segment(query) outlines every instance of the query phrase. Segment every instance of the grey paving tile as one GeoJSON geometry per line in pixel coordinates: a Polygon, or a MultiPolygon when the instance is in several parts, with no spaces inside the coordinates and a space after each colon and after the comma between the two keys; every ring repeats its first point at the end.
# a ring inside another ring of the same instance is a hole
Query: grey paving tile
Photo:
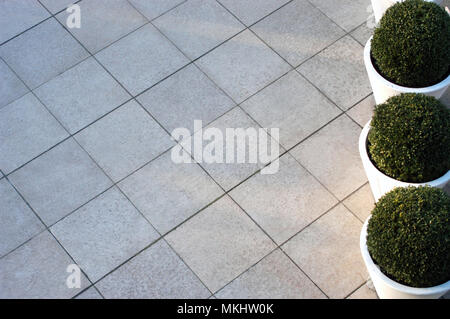
{"type": "Polygon", "coordinates": [[[39,0],[41,4],[45,6],[48,10],[54,14],[64,9],[67,9],[69,5],[70,5],[77,1],[71,0],[39,0]]]}
{"type": "Polygon", "coordinates": [[[274,11],[289,1],[290,0],[248,0],[244,1],[240,0],[219,0],[220,4],[221,3],[234,14],[244,23],[248,26],[254,23],[260,19],[274,11]]]}
{"type": "Polygon", "coordinates": [[[211,291],[215,292],[259,260],[276,247],[273,243],[230,198],[227,196],[222,198],[183,224],[165,237],[168,242],[188,265],[199,277],[211,291]]]}
{"type": "MultiPolygon", "coordinates": [[[[246,144],[240,146],[245,148],[245,163],[239,163],[236,155],[238,151],[237,144],[237,138],[230,137],[230,141],[235,141],[233,150],[233,154],[228,154],[224,151],[220,162],[209,163],[203,160],[198,160],[203,168],[212,176],[214,180],[220,184],[224,189],[229,190],[261,168],[266,164],[259,159],[254,164],[249,161],[251,153],[254,149],[251,146],[247,137],[246,144]],[[226,161],[228,156],[234,155],[231,163],[226,161]]],[[[210,128],[217,129],[222,133],[224,146],[226,146],[227,140],[227,128],[241,128],[245,130],[249,128],[259,130],[260,126],[255,122],[238,107],[236,107],[210,124],[202,131],[198,131],[191,137],[183,139],[179,144],[190,154],[195,154],[195,149],[196,141],[201,139],[203,132],[210,128]]],[[[266,134],[264,135],[268,142],[268,151],[270,152],[272,145],[277,145],[275,140],[266,134]]],[[[277,158],[278,154],[269,154],[271,159],[277,158]]],[[[280,146],[279,153],[282,151],[280,146]]]]}
{"type": "Polygon", "coordinates": [[[316,6],[348,32],[355,28],[362,23],[369,17],[372,12],[371,4],[370,0],[337,0],[333,1],[325,0],[310,0],[310,2],[316,6]]]}
{"type": "Polygon", "coordinates": [[[343,206],[339,205],[316,221],[285,244],[282,248],[307,275],[314,282],[331,298],[344,298],[362,284],[368,277],[360,252],[359,245],[359,239],[362,223],[355,217],[343,206]]]}
{"type": "Polygon", "coordinates": [[[378,297],[375,290],[369,289],[367,285],[368,284],[365,284],[359,288],[348,297],[346,298],[349,299],[378,299],[378,297]]]}
{"type": "Polygon", "coordinates": [[[66,128],[72,134],[86,126],[113,109],[123,103],[131,97],[93,58],[89,58],[36,89],[34,92],[39,98],[51,111],[66,128]]]}
{"type": "Polygon", "coordinates": [[[289,65],[283,61],[280,57],[269,48],[250,31],[246,30],[207,54],[195,62],[203,70],[223,89],[238,103],[255,93],[290,69],[289,65]]]}
{"type": "Polygon", "coordinates": [[[280,250],[276,250],[258,263],[217,293],[216,296],[220,299],[300,299],[304,298],[313,299],[320,299],[325,298],[324,294],[320,291],[292,261],[280,250]]]}
{"type": "Polygon", "coordinates": [[[189,62],[185,56],[151,25],[148,24],[116,42],[104,50],[100,51],[96,56],[99,60],[113,75],[116,79],[124,85],[131,94],[136,95],[155,84],[188,63],[189,62]]]}
{"type": "Polygon", "coordinates": [[[156,240],[159,236],[155,230],[117,188],[111,188],[67,217],[52,226],[50,230],[92,281],[96,281],[156,240]]]}
{"type": "Polygon", "coordinates": [[[296,66],[312,56],[339,38],[344,35],[344,31],[326,16],[306,0],[295,0],[281,8],[253,26],[251,29],[292,65],[296,66]]]}
{"type": "Polygon", "coordinates": [[[126,176],[169,148],[173,145],[169,135],[133,100],[127,103],[80,132],[75,137],[83,147],[105,171],[114,181],[118,181],[126,176]]]}
{"type": "Polygon", "coordinates": [[[179,4],[186,1],[184,0],[163,0],[165,1],[157,0],[129,0],[130,3],[145,16],[150,20],[151,20],[168,11],[179,4]]]}
{"type": "Polygon", "coordinates": [[[375,202],[369,184],[367,184],[361,188],[344,200],[344,205],[352,212],[363,222],[368,218],[371,212],[375,205],[375,202]]]}
{"type": "Polygon", "coordinates": [[[1,221],[0,228],[0,257],[6,254],[37,234],[44,229],[44,225],[39,220],[6,179],[0,179],[0,217],[1,221]]]}
{"type": "Polygon", "coordinates": [[[364,184],[367,180],[359,155],[358,148],[358,141],[361,129],[352,121],[347,116],[343,115],[326,126],[289,152],[315,176],[335,195],[341,200],[364,184]]]}
{"type": "Polygon", "coordinates": [[[67,288],[66,281],[70,273],[65,271],[69,265],[73,264],[72,260],[64,251],[48,231],[45,231],[10,254],[0,260],[0,298],[5,299],[57,299],[70,298],[77,294],[89,284],[87,278],[81,274],[81,288],[67,288]]]}
{"type": "Polygon", "coordinates": [[[9,177],[10,180],[40,217],[49,226],[99,194],[111,185],[110,181],[89,157],[76,143],[73,139],[68,139],[13,173],[9,177]]]}
{"type": "Polygon", "coordinates": [[[214,0],[189,0],[172,10],[158,18],[153,22],[155,26],[161,30],[167,37],[173,41],[178,48],[182,51],[191,59],[195,59],[218,45],[242,30],[245,27],[224,8],[214,0]]]}
{"type": "Polygon", "coordinates": [[[136,206],[150,221],[161,234],[166,233],[223,194],[223,192],[217,184],[195,163],[189,164],[175,164],[171,158],[171,152],[169,151],[122,181],[119,186],[136,206]]]}
{"type": "Polygon", "coordinates": [[[366,98],[347,111],[347,114],[360,125],[363,127],[372,117],[374,109],[376,104],[372,93],[371,95],[366,98]]]}
{"type": "Polygon", "coordinates": [[[0,109],[0,135],[1,139],[0,150],[0,168],[7,174],[29,161],[59,142],[69,135],[63,128],[36,98],[32,93],[30,93],[0,109]]]}
{"type": "Polygon", "coordinates": [[[365,46],[367,42],[372,35],[374,31],[375,22],[374,20],[372,25],[372,22],[366,23],[364,23],[353,31],[352,30],[351,34],[362,46],[365,46]]]}
{"type": "MultiPolygon", "coordinates": [[[[91,53],[95,53],[102,49],[108,45],[136,29],[146,23],[147,19],[143,16],[126,0],[84,0],[78,3],[80,7],[82,18],[80,28],[67,28],[91,53]]],[[[64,11],[57,15],[57,19],[64,25],[70,13],[64,11]]]]}
{"type": "Polygon", "coordinates": [[[28,90],[24,84],[2,60],[0,60],[0,83],[3,83],[0,87],[0,108],[1,108],[17,99],[22,96],[28,92],[28,90]]]}
{"type": "Polygon", "coordinates": [[[75,298],[76,299],[104,299],[94,287],[91,287],[89,288],[75,298]]]}
{"type": "Polygon", "coordinates": [[[279,159],[279,171],[275,174],[268,175],[256,174],[233,190],[231,191],[230,195],[279,245],[287,240],[337,203],[337,200],[288,154],[286,154],[279,159]]]}
{"type": "Polygon", "coordinates": [[[16,0],[12,1],[0,1],[0,43],[2,43],[40,22],[50,16],[50,15],[38,1],[20,0],[16,0]]]}
{"type": "Polygon", "coordinates": [[[88,52],[82,48],[70,34],[53,18],[51,18],[17,37],[0,47],[0,55],[6,62],[31,89],[33,89],[68,69],[88,56],[88,52]]]}
{"type": "Polygon", "coordinates": [[[341,109],[347,109],[371,93],[371,88],[364,65],[363,58],[363,47],[357,42],[347,35],[297,68],[305,76],[338,105],[341,109]]]}
{"type": "Polygon", "coordinates": [[[290,148],[337,116],[341,111],[299,74],[295,71],[292,71],[244,102],[241,105],[246,112],[261,125],[266,128],[280,128],[280,133],[279,143],[285,148],[290,148]]]}
{"type": "Polygon", "coordinates": [[[211,294],[194,274],[173,251],[163,239],[154,244],[99,282],[97,286],[106,298],[119,298],[123,299],[136,298],[174,298],[189,299],[206,298],[211,294]]]}
{"type": "Polygon", "coordinates": [[[193,132],[194,120],[200,120],[206,125],[220,116],[230,109],[236,104],[229,98],[193,64],[184,68],[138,97],[138,101],[170,132],[177,128],[186,128],[193,132]]]}

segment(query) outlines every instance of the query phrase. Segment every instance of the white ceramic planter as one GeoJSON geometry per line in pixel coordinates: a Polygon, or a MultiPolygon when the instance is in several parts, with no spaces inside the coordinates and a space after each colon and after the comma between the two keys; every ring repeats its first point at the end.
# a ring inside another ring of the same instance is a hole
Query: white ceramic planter
{"type": "Polygon", "coordinates": [[[450,290],[450,281],[438,286],[426,288],[417,288],[403,285],[396,282],[384,275],[379,268],[373,261],[366,246],[367,231],[367,227],[370,216],[364,224],[360,236],[360,247],[362,256],[379,298],[384,299],[436,299],[444,295],[448,291],[450,290]]]}
{"type": "Polygon", "coordinates": [[[384,103],[390,97],[404,93],[422,93],[426,95],[433,96],[440,99],[450,84],[450,75],[444,80],[432,86],[421,88],[413,88],[400,86],[388,81],[377,72],[372,63],[370,51],[371,51],[371,44],[372,36],[366,44],[364,51],[364,61],[365,65],[373,92],[376,104],[384,103]]]}
{"type": "MultiPolygon", "coordinates": [[[[385,12],[388,8],[398,2],[402,2],[402,0],[371,0],[376,23],[378,23],[385,12]]],[[[433,2],[439,5],[442,5],[443,1],[444,0],[424,0],[429,2],[433,2]]]]}
{"type": "Polygon", "coordinates": [[[379,171],[369,158],[367,148],[367,138],[370,127],[370,120],[362,130],[359,140],[359,150],[365,171],[369,181],[372,192],[376,201],[386,193],[395,188],[395,187],[420,186],[428,185],[433,187],[444,188],[446,184],[450,181],[450,170],[443,176],[433,181],[422,183],[409,183],[396,180],[379,171]]]}

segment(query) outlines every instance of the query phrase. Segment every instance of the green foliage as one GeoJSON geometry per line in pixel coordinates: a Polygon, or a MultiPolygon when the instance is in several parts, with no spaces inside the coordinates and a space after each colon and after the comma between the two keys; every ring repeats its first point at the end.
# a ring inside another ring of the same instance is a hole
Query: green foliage
{"type": "Polygon", "coordinates": [[[367,244],[369,252],[373,260],[388,277],[404,285],[415,287],[430,287],[442,284],[450,280],[450,197],[440,189],[428,187],[410,187],[406,188],[397,188],[383,196],[376,205],[373,211],[368,226],[367,244]]]}
{"type": "Polygon", "coordinates": [[[409,87],[424,87],[433,85],[443,80],[449,74],[450,60],[450,17],[444,10],[434,3],[420,0],[408,0],[397,3],[388,9],[380,21],[380,25],[375,30],[371,45],[371,52],[375,66],[383,77],[396,84],[409,87]]]}
{"type": "Polygon", "coordinates": [[[407,93],[392,97],[382,104],[376,106],[368,137],[368,153],[375,166],[386,175],[400,181],[415,183],[423,183],[432,181],[446,174],[450,167],[450,110],[433,97],[426,96],[422,94],[407,93]]]}

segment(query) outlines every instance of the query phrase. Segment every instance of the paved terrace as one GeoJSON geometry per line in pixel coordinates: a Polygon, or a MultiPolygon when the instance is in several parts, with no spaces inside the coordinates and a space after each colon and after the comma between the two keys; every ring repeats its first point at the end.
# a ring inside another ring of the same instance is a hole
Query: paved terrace
{"type": "Polygon", "coordinates": [[[128,0],[81,0],[81,28],[68,28],[66,8],[71,0],[0,0],[0,298],[330,298],[376,298],[376,294],[366,284],[368,277],[359,250],[359,232],[374,203],[359,156],[357,142],[362,127],[370,118],[374,102],[363,62],[363,47],[370,35],[370,0],[128,0]],[[184,127],[192,131],[194,120],[202,120],[204,125],[224,130],[228,127],[280,128],[280,137],[271,141],[280,145],[279,172],[271,175],[260,175],[261,164],[174,164],[170,150],[178,144],[169,136],[175,128],[184,127]],[[67,265],[76,264],[82,268],[81,289],[66,287],[67,265]]]}

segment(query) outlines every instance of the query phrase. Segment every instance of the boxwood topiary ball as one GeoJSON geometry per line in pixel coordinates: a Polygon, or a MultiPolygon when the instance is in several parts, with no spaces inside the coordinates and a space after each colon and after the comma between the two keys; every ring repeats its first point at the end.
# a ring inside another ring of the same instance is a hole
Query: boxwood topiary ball
{"type": "Polygon", "coordinates": [[[433,97],[421,94],[407,93],[392,97],[382,104],[376,105],[368,137],[368,150],[369,156],[376,167],[386,175],[400,181],[414,183],[423,183],[432,181],[446,174],[450,167],[450,110],[433,97]]]}
{"type": "Polygon", "coordinates": [[[373,260],[387,276],[395,281],[408,286],[425,288],[440,285],[450,280],[450,198],[442,189],[427,187],[409,187],[407,188],[396,188],[382,197],[375,206],[368,224],[367,233],[367,248],[373,260]]]}
{"type": "Polygon", "coordinates": [[[434,3],[420,0],[408,0],[397,3],[388,9],[380,21],[379,27],[375,29],[371,45],[371,53],[375,66],[383,77],[396,84],[408,87],[427,87],[438,83],[445,79],[449,72],[450,62],[450,17],[444,10],[434,3]]]}

